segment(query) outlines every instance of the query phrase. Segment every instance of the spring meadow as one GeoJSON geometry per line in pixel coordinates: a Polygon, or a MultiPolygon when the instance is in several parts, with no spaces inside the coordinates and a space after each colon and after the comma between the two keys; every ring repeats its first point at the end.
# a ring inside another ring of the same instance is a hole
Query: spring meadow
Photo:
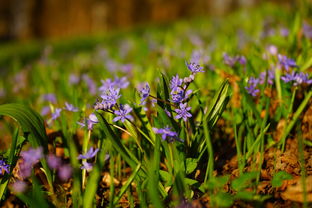
{"type": "Polygon", "coordinates": [[[240,9],[221,17],[200,17],[112,32],[102,35],[43,42],[34,41],[1,45],[0,51],[0,207],[85,207],[156,207],[190,208],[213,207],[312,207],[312,2],[297,1],[292,7],[282,7],[268,2],[249,9],[240,9]]]}

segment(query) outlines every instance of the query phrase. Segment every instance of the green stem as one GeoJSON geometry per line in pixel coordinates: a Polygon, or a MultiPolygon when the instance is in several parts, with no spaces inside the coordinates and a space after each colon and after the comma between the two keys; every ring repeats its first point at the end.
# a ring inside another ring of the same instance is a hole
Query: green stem
{"type": "Polygon", "coordinates": [[[286,124],[286,128],[283,133],[283,134],[279,143],[279,146],[281,146],[281,150],[284,151],[285,148],[286,138],[294,126],[298,119],[301,114],[307,105],[312,95],[312,91],[310,91],[306,96],[305,98],[300,105],[297,110],[294,114],[293,119],[288,123],[290,124],[286,124]]]}

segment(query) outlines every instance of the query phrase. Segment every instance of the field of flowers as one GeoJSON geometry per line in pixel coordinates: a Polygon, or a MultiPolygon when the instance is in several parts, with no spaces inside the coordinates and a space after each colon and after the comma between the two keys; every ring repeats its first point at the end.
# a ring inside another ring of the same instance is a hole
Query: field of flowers
{"type": "Polygon", "coordinates": [[[303,1],[290,8],[267,4],[251,9],[238,11],[225,17],[201,18],[162,25],[142,27],[131,31],[119,31],[102,36],[46,42],[14,43],[0,46],[0,205],[5,207],[184,207],[308,207],[312,205],[312,23],[312,6],[303,1]]]}

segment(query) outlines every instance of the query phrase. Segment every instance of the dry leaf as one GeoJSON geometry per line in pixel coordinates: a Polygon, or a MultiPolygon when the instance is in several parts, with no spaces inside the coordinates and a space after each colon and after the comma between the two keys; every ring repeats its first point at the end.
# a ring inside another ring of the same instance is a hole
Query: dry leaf
{"type": "MultiPolygon", "coordinates": [[[[303,190],[302,179],[299,177],[295,179],[295,184],[288,186],[285,192],[281,193],[282,198],[285,200],[289,200],[299,202],[303,202],[304,200],[304,194],[303,190]]],[[[307,196],[307,202],[312,202],[312,175],[310,176],[308,176],[305,181],[307,196]]]]}

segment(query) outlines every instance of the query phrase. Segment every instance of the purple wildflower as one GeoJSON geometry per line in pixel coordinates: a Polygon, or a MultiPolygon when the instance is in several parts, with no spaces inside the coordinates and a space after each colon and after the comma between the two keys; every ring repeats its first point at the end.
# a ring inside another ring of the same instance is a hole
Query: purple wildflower
{"type": "Polygon", "coordinates": [[[183,82],[183,81],[178,75],[178,74],[175,76],[173,76],[170,82],[170,88],[171,90],[175,90],[177,88],[182,86],[183,82]]]}
{"type": "Polygon", "coordinates": [[[61,163],[62,163],[61,158],[58,157],[52,154],[50,154],[47,156],[47,160],[48,166],[52,169],[58,169],[60,167],[61,163]]]}
{"type": "Polygon", "coordinates": [[[146,81],[145,86],[141,86],[139,87],[139,91],[141,98],[140,103],[141,101],[140,105],[144,104],[143,103],[148,97],[150,93],[150,87],[148,83],[146,81]]]}
{"type": "Polygon", "coordinates": [[[37,163],[43,156],[43,148],[41,147],[39,147],[35,149],[33,148],[31,148],[27,151],[23,151],[22,150],[21,155],[24,161],[25,162],[33,165],[37,163]]]}
{"type": "Polygon", "coordinates": [[[254,98],[257,94],[258,92],[259,94],[260,90],[255,88],[257,87],[257,86],[259,82],[259,79],[253,78],[255,77],[250,77],[248,81],[248,86],[249,84],[248,88],[247,85],[245,88],[249,94],[253,96],[254,98]]]}
{"type": "Polygon", "coordinates": [[[78,84],[80,80],[79,76],[78,76],[74,74],[70,74],[69,79],[69,83],[73,85],[74,85],[78,84]]]}
{"type": "Polygon", "coordinates": [[[56,98],[55,94],[51,93],[47,93],[49,94],[44,94],[43,96],[43,100],[46,101],[50,102],[54,104],[56,103],[56,98]]]}
{"type": "MultiPolygon", "coordinates": [[[[273,84],[273,81],[275,77],[275,73],[274,70],[268,70],[268,72],[267,83],[271,85],[273,84]]],[[[264,84],[266,78],[267,72],[265,71],[266,72],[262,72],[260,73],[259,82],[260,84],[264,84]]]]}
{"type": "Polygon", "coordinates": [[[115,88],[119,88],[123,89],[128,87],[129,83],[126,77],[120,77],[122,78],[115,77],[114,82],[114,84],[115,88]]]}
{"type": "Polygon", "coordinates": [[[92,130],[93,128],[93,124],[94,126],[97,122],[98,124],[98,120],[95,114],[91,113],[93,114],[90,114],[88,119],[86,120],[85,118],[83,122],[81,122],[77,121],[77,125],[78,123],[81,127],[85,127],[87,123],[88,130],[92,130]]]}
{"type": "Polygon", "coordinates": [[[89,89],[89,91],[91,95],[95,95],[96,93],[96,85],[93,79],[91,78],[86,74],[85,73],[82,77],[82,78],[87,85],[89,89]]]}
{"type": "Polygon", "coordinates": [[[85,161],[82,162],[83,166],[82,164],[81,169],[85,169],[88,173],[89,172],[93,169],[93,165],[92,164],[85,161]]]}
{"type": "Polygon", "coordinates": [[[179,103],[187,99],[190,94],[192,93],[192,90],[188,90],[186,91],[179,87],[180,88],[176,88],[176,90],[172,90],[170,94],[171,96],[171,101],[175,103],[179,103]]]}
{"type": "Polygon", "coordinates": [[[94,149],[95,148],[91,147],[86,154],[83,155],[81,154],[76,158],[80,160],[81,159],[90,159],[94,157],[95,157],[99,150],[98,148],[94,149]]]}
{"type": "Polygon", "coordinates": [[[61,114],[62,109],[58,108],[56,108],[54,113],[52,113],[52,118],[50,119],[55,120],[59,117],[60,117],[60,112],[61,114]]]}
{"type": "Polygon", "coordinates": [[[117,70],[118,66],[119,67],[117,62],[116,62],[112,60],[108,59],[105,63],[105,68],[106,66],[107,70],[112,72],[117,70]]]}
{"type": "Polygon", "coordinates": [[[278,52],[278,50],[276,46],[274,45],[270,45],[266,47],[267,52],[272,55],[276,55],[278,52]]]}
{"type": "Polygon", "coordinates": [[[281,28],[279,31],[281,36],[283,37],[287,37],[289,34],[289,30],[286,28],[281,28]]]}
{"type": "Polygon", "coordinates": [[[231,67],[233,67],[235,65],[236,61],[236,59],[232,57],[230,57],[227,53],[223,53],[223,59],[225,64],[231,67]]]}
{"type": "Polygon", "coordinates": [[[66,181],[71,177],[72,171],[72,167],[68,164],[64,165],[63,165],[58,168],[58,176],[62,181],[66,181]]]}
{"type": "Polygon", "coordinates": [[[4,171],[5,172],[9,174],[10,170],[10,166],[7,164],[6,163],[4,160],[0,159],[0,175],[4,175],[4,171]]]}
{"type": "Polygon", "coordinates": [[[13,192],[17,193],[21,193],[25,191],[27,187],[27,185],[24,181],[18,180],[12,184],[12,188],[13,192]]]}
{"type": "Polygon", "coordinates": [[[297,73],[293,71],[292,73],[289,73],[284,76],[281,77],[281,78],[285,83],[290,82],[292,82],[293,80],[294,84],[292,85],[296,86],[302,84],[308,84],[308,85],[312,84],[312,79],[309,79],[309,74],[307,73],[302,73],[304,72],[297,73]]]}
{"type": "Polygon", "coordinates": [[[303,25],[303,33],[305,37],[306,35],[306,38],[312,38],[312,26],[305,22],[303,25]]]}
{"type": "Polygon", "coordinates": [[[177,119],[181,119],[182,117],[185,122],[186,122],[189,117],[193,117],[192,116],[188,111],[192,108],[191,107],[187,107],[187,103],[180,103],[179,108],[181,109],[175,109],[175,112],[178,114],[174,117],[177,119]]]}
{"type": "Polygon", "coordinates": [[[223,53],[223,59],[225,64],[231,67],[232,67],[236,64],[239,63],[241,65],[245,65],[247,61],[245,57],[241,55],[238,55],[234,57],[230,57],[227,53],[223,53]]]}
{"type": "Polygon", "coordinates": [[[194,62],[189,63],[185,62],[185,63],[188,68],[192,73],[193,74],[195,74],[199,72],[204,72],[202,69],[204,68],[202,67],[198,64],[194,62]]]}
{"type": "Polygon", "coordinates": [[[117,103],[117,99],[121,97],[121,95],[119,95],[120,88],[119,90],[119,88],[115,89],[112,87],[109,88],[104,92],[103,93],[101,96],[102,100],[103,98],[103,103],[104,103],[110,108],[116,104],[117,103]]]}
{"type": "Polygon", "coordinates": [[[113,119],[113,122],[118,122],[116,121],[121,120],[121,122],[123,122],[127,119],[129,120],[133,120],[133,117],[130,115],[129,114],[132,110],[132,108],[128,105],[120,105],[120,109],[119,110],[115,110],[114,113],[118,116],[113,119]]]}
{"type": "Polygon", "coordinates": [[[115,87],[114,86],[114,82],[110,79],[105,79],[107,80],[101,80],[102,85],[101,86],[99,89],[99,91],[104,92],[108,89],[111,88],[115,87]]]}
{"type": "Polygon", "coordinates": [[[286,56],[279,54],[278,53],[278,57],[279,63],[287,70],[285,71],[289,71],[290,66],[292,68],[298,67],[296,63],[293,59],[291,59],[286,56]]]}
{"type": "Polygon", "coordinates": [[[22,178],[26,178],[30,176],[31,174],[32,168],[43,156],[43,148],[41,147],[39,147],[35,149],[31,148],[27,151],[20,152],[23,159],[23,163],[21,163],[20,168],[20,175],[22,178]]]}
{"type": "Polygon", "coordinates": [[[41,115],[44,116],[48,114],[49,114],[50,110],[50,107],[48,106],[44,106],[41,111],[41,115]]]}
{"type": "Polygon", "coordinates": [[[126,73],[130,73],[131,72],[133,68],[133,64],[124,64],[120,66],[122,72],[126,73]]]}
{"type": "Polygon", "coordinates": [[[172,131],[171,132],[171,128],[167,126],[168,127],[157,129],[159,128],[153,128],[153,129],[156,134],[160,134],[162,135],[162,139],[171,142],[175,140],[179,140],[178,138],[178,134],[176,132],[172,131]]]}
{"type": "Polygon", "coordinates": [[[73,106],[73,105],[66,102],[65,103],[65,108],[63,109],[73,112],[77,112],[80,110],[78,108],[73,106]]]}

